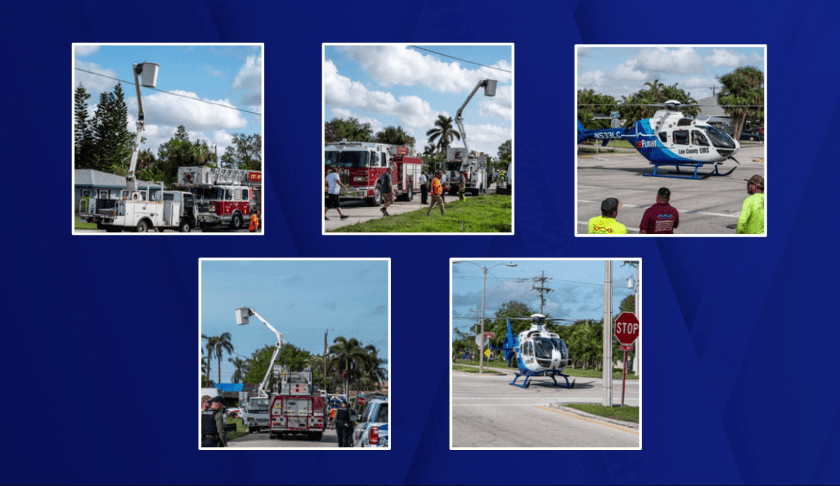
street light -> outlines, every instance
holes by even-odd
[[[479,373],[483,374],[483,356],[484,330],[485,308],[486,282],[486,278],[488,270],[499,266],[517,267],[517,264],[511,262],[507,263],[501,263],[488,268],[489,267],[483,267],[472,261],[454,261],[453,264],[464,263],[470,263],[477,266],[483,270],[483,282],[482,305],[482,316],[481,321],[479,358],[480,360]]]

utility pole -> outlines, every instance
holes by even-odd
[[[540,314],[544,314],[543,310],[545,301],[544,294],[548,292],[553,291],[553,289],[545,287],[545,281],[549,279],[544,275],[544,270],[541,277],[536,277],[533,279],[535,283],[532,287],[532,289],[540,292],[541,304],[540,310]],[[536,284],[539,280],[540,284],[540,287],[537,287]]]
[[[324,392],[327,393],[327,341],[328,329],[325,332],[324,344],[323,365],[324,373],[323,377],[324,383]]]
[[[604,311],[603,334],[603,364],[602,362],[603,373],[604,393],[602,405],[606,407],[612,407],[612,370],[613,366],[612,351],[612,338],[613,334],[612,323],[612,262],[606,259],[605,264],[604,291]]]

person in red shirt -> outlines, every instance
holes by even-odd
[[[656,203],[645,211],[640,225],[640,234],[673,234],[673,230],[677,228],[679,224],[679,215],[677,210],[669,204],[670,196],[670,190],[664,187],[659,189],[656,200]]]

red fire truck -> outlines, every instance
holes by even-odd
[[[248,170],[213,168],[201,166],[197,167],[178,167],[178,179],[176,185],[190,190],[196,197],[196,204],[198,208],[197,217],[198,223],[204,230],[207,226],[220,224],[229,225],[232,230],[241,228],[252,212],[260,210],[262,176],[261,172]]]
[[[392,168],[392,185],[395,196],[407,201],[412,201],[415,191],[419,191],[419,181],[422,168],[422,159],[415,157],[414,150],[404,146],[367,142],[351,142],[344,141],[328,143],[325,148],[325,165],[327,174],[332,167],[337,169],[342,182],[348,189],[348,193],[344,197],[364,199],[369,206],[377,206],[382,203],[381,188],[381,178],[387,168]]]
[[[284,371],[279,393],[272,394],[269,421],[269,435],[270,439],[293,434],[303,434],[313,440],[321,440],[326,426],[325,399],[313,386],[313,374],[308,368],[304,371],[287,373]]]

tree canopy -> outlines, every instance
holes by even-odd
[[[718,77],[723,87],[717,97],[718,103],[723,106],[724,111],[733,118],[734,125],[734,139],[739,139],[748,117],[762,124],[764,120],[764,73],[755,67],[745,66],[736,69],[732,72]]]

